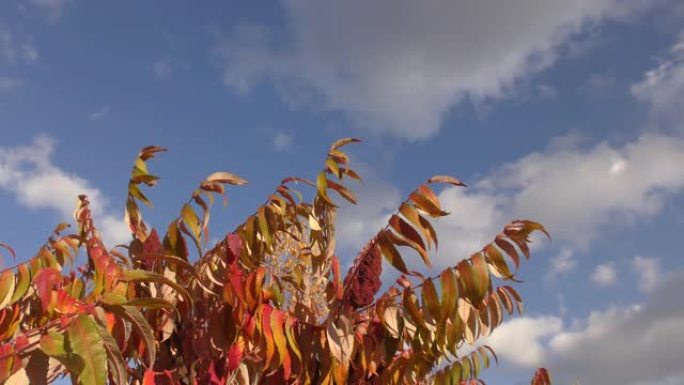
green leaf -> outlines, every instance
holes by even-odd
[[[21,264],[18,268],[18,277],[16,286],[12,297],[10,302],[12,303],[16,302],[22,298],[27,292],[31,282],[31,276],[29,268],[26,264]]]
[[[42,336],[40,340],[40,349],[46,354],[50,356],[55,357],[62,356],[67,354],[65,335],[54,331],[50,331]]]
[[[76,374],[80,385],[106,385],[107,379],[107,358],[103,341],[98,330],[98,325],[91,316],[83,314],[79,316],[71,322],[67,330],[67,334],[72,352],[80,358],[80,364],[78,370],[72,371],[72,376]]]

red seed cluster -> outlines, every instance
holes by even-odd
[[[146,268],[150,268],[152,265],[156,256],[162,253],[162,246],[156,229],[153,229],[149,235],[142,244],[143,263]]]
[[[153,229],[150,234],[145,240],[142,245],[144,255],[150,255],[150,256],[159,254],[161,252],[162,246],[156,229]]]
[[[380,276],[382,271],[382,265],[381,250],[377,244],[372,243],[360,253],[357,259],[356,273],[351,272],[352,276],[348,275],[348,279],[353,280],[350,282],[346,282],[347,292],[346,301],[355,308],[360,308],[368,305],[372,303],[376,294],[381,286]]]

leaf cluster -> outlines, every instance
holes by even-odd
[[[417,187],[361,251],[343,277],[335,249],[335,222],[339,198],[355,204],[357,199],[348,184],[361,181],[343,147],[359,140],[348,138],[331,144],[321,170],[313,179],[286,177],[255,211],[214,245],[208,247],[210,210],[216,198],[225,198],[227,188],[248,183],[228,171],[211,174],[198,185],[162,234],[145,222],[141,208],[152,204],[142,189],[156,185],[159,179],[148,171],[148,161],[165,149],[147,146],[137,155],[128,185],[124,217],[132,235],[129,243],[107,249],[96,227],[87,196],[80,196],[75,214],[76,230],[65,234],[69,226],[61,223],[32,259],[0,272],[0,384],[46,384],[66,375],[80,385],[128,384],[218,385],[237,384],[481,384],[480,373],[498,360],[492,349],[477,342],[498,327],[506,318],[522,311],[522,300],[513,285],[522,258],[529,259],[530,234],[547,231],[535,222],[517,219],[480,250],[466,258],[454,256],[455,264],[434,275],[408,269],[407,258],[419,258],[428,273],[432,268],[431,255],[440,244],[433,222],[446,215],[434,187],[442,185],[466,187],[458,178],[436,175]],[[402,275],[389,289],[379,292],[382,261]],[[533,380],[534,385],[551,384],[547,370],[539,369]],[[77,256],[84,251],[88,262],[76,268]]]

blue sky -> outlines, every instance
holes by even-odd
[[[360,204],[340,212],[340,255],[348,262],[413,187],[434,174],[453,174],[469,184],[469,190],[442,190],[441,198],[453,214],[438,223],[443,246],[435,257],[442,268],[478,249],[510,220],[525,217],[543,222],[553,234],[554,242],[539,241],[533,261],[523,267],[521,291],[527,299],[525,316],[503,326],[489,341],[498,351],[503,363],[484,377],[491,384],[524,383],[536,366],[549,366],[561,384],[683,384],[684,374],[679,358],[684,352],[684,300],[679,290],[684,284],[680,237],[684,227],[684,6],[676,0],[548,0],[361,1],[203,2],[88,2],[80,0],[10,0],[0,3],[0,208],[0,240],[13,245],[22,258],[30,257],[57,222],[69,220],[76,194],[87,191],[95,203],[102,230],[110,240],[122,240],[122,204],[132,159],[140,148],[153,143],[170,149],[151,165],[163,181],[150,195],[156,206],[145,214],[155,226],[164,227],[197,183],[213,171],[228,170],[248,179],[250,185],[230,190],[229,207],[214,209],[212,230],[218,237],[251,212],[285,175],[313,176],[330,142],[340,137],[358,136],[365,142],[349,150],[367,182],[358,188]]]

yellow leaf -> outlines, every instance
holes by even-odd
[[[206,182],[213,183],[219,183],[235,185],[243,185],[249,183],[244,179],[231,173],[225,172],[216,172],[206,177]]]
[[[195,212],[189,204],[185,204],[182,209],[181,213],[183,221],[191,230],[194,238],[199,244],[199,239],[201,228],[200,230],[200,225],[199,220]]]

